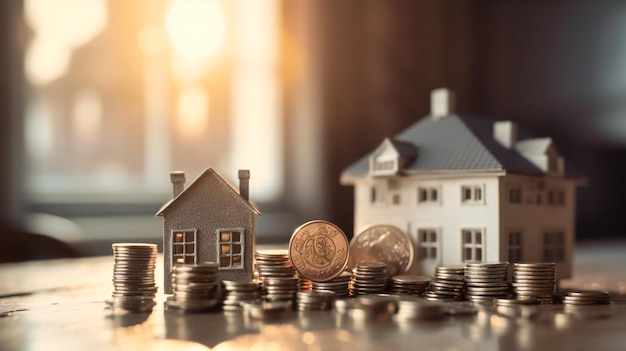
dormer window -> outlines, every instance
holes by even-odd
[[[393,160],[379,160],[375,162],[375,171],[390,171],[394,169],[395,161]]]
[[[393,141],[389,139],[385,139],[381,145],[374,151],[370,157],[370,165],[369,167],[370,175],[375,176],[385,176],[398,174],[405,167],[415,159],[416,154],[416,150],[414,145],[408,143],[397,141]]]

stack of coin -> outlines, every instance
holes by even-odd
[[[261,296],[261,288],[256,281],[237,281],[225,280],[222,281],[223,295],[223,311],[238,311],[242,310],[242,303],[260,300]]]
[[[199,264],[181,264],[173,266],[172,281],[172,285],[174,294],[166,300],[166,307],[184,312],[196,312],[208,310],[218,305],[220,301],[218,294],[218,283],[217,279],[218,263],[206,262]]]
[[[507,279],[508,268],[509,266],[508,262],[472,262],[466,264],[465,269],[466,297],[469,301],[480,304],[489,305],[493,304],[494,300],[498,298],[506,298],[510,293],[510,286]]]
[[[246,302],[242,304],[243,306],[244,314],[249,317],[254,319],[271,320],[290,318],[293,314],[293,306],[291,301],[278,301],[270,302],[254,301],[252,302]]]
[[[461,265],[455,265],[453,266],[437,266],[435,269],[435,275],[434,279],[430,281],[428,288],[424,294],[424,297],[428,300],[458,301],[464,299],[464,290],[465,286],[464,275],[465,267]]]
[[[387,272],[389,276],[393,276],[403,274],[409,270],[412,264],[414,255],[414,248],[410,237],[406,233],[395,226],[385,224],[366,227],[353,237],[350,243],[350,253],[348,263],[349,269],[354,269],[358,263],[362,262],[373,261],[387,263]]]
[[[313,286],[313,282],[310,279],[298,276],[299,279],[298,284],[298,290],[301,291],[308,291],[312,290]]]
[[[328,310],[332,309],[335,298],[336,297],[334,293],[330,291],[297,291],[297,308],[299,311],[320,310]]]
[[[151,311],[155,304],[154,298],[158,288],[155,284],[155,270],[156,264],[157,246],[153,244],[129,243],[117,243],[112,245],[114,257],[114,266],[113,281],[114,289],[111,300],[107,300],[107,305],[111,308],[119,308],[124,310],[141,312],[146,311]]]
[[[430,320],[442,318],[444,315],[444,309],[442,304],[438,302],[430,301],[418,297],[410,296],[404,296],[397,299],[397,311],[394,317],[396,320],[402,322],[420,320]]]
[[[353,299],[347,300],[336,300],[339,301],[353,301],[353,303],[344,304],[348,315],[355,319],[385,320],[390,318],[397,310],[397,296],[384,294],[369,294],[365,295],[361,295]],[[335,308],[340,309],[341,307],[335,302]]]
[[[609,298],[610,302],[617,304],[626,304],[626,292],[624,291],[609,291]]]
[[[255,267],[261,281],[266,277],[290,277],[295,274],[295,270],[292,264],[287,250],[258,250],[255,254]]]
[[[265,277],[262,282],[263,292],[263,299],[267,301],[293,301],[298,290],[299,279],[295,275],[290,277]]]
[[[582,306],[587,305],[606,304],[610,303],[610,294],[605,291],[596,291],[574,290],[564,292],[563,299],[563,304],[566,306]]]
[[[513,280],[513,289],[517,299],[522,300],[535,300],[540,303],[553,303],[556,286],[556,263],[545,262],[543,263],[514,263]]]
[[[401,294],[422,296],[423,295],[431,280],[431,278],[425,276],[411,275],[401,275],[392,277],[392,292],[396,294]]]
[[[380,262],[359,262],[352,271],[351,280],[349,283],[350,296],[355,296],[367,294],[377,294],[385,291],[387,287],[389,279],[386,270],[387,264]]]
[[[532,299],[523,300],[519,300],[512,298],[496,298],[495,301],[496,310],[498,314],[508,317],[517,318],[532,318],[536,316],[539,310],[537,304],[536,306],[537,301]]]
[[[348,272],[342,272],[340,275],[334,278],[329,281],[323,282],[312,282],[312,291],[329,291],[335,293],[337,298],[345,298],[350,296],[349,286],[351,279],[351,274]]]

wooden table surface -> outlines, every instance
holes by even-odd
[[[295,314],[293,318],[281,321],[265,321],[251,320],[238,313],[179,314],[163,310],[164,294],[157,294],[157,305],[151,313],[114,313],[105,308],[105,300],[111,296],[113,256],[43,261],[0,265],[0,350],[221,350],[431,350],[615,350],[626,349],[626,304],[604,306],[590,317],[565,312],[561,305],[543,306],[536,318],[512,318],[501,316],[489,309],[470,316],[448,317],[440,320],[402,323],[393,320],[381,321],[357,320],[326,311],[317,311]],[[563,287],[607,289],[626,294],[626,243],[597,243],[577,246],[574,279],[562,282]],[[158,256],[157,285],[162,286],[162,257]]]

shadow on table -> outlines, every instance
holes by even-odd
[[[44,235],[14,230],[3,230],[0,234],[1,245],[0,246],[0,263],[27,261],[30,260],[39,260],[77,257],[80,257],[79,253],[69,245],[57,239]]]

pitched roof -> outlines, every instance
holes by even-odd
[[[395,141],[413,144],[417,150],[417,158],[403,169],[407,172],[452,171],[461,170],[505,170],[524,173],[541,174],[545,173],[513,148],[509,150],[493,138],[493,125],[495,121],[477,117],[452,114],[445,117],[439,118],[426,117],[415,123],[392,138]],[[370,153],[344,170],[341,177],[362,176],[367,174]],[[531,137],[527,131],[518,129],[518,137]]]
[[[209,168],[204,171],[191,183],[177,196],[170,200],[162,206],[160,210],[156,214],[156,216],[163,216],[165,211],[174,203],[178,201],[185,194],[192,191],[196,184],[200,183],[200,180],[206,177],[213,177],[221,184],[223,189],[227,191],[232,191],[236,197],[240,199],[250,207],[250,209],[258,215],[261,216],[261,212],[253,202],[244,198],[244,197],[240,195],[238,190],[229,182],[220,176],[216,171],[211,168]]]

